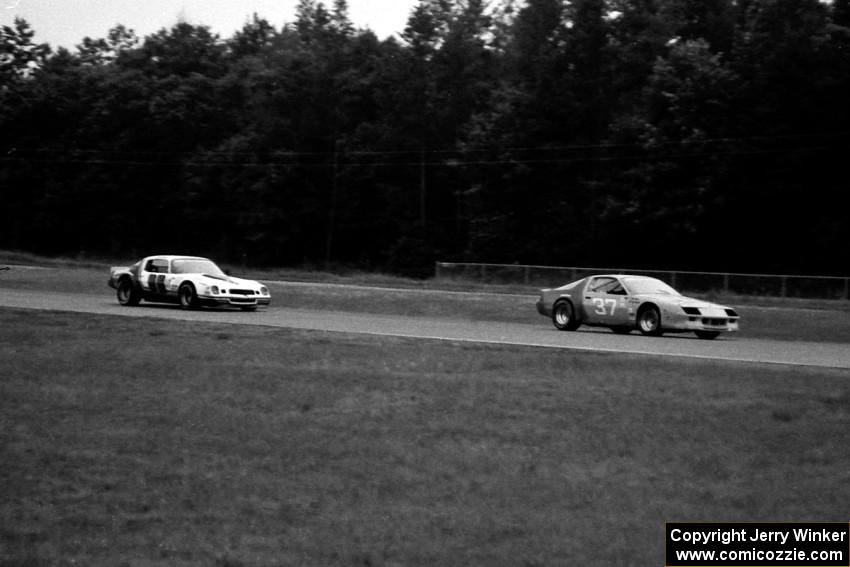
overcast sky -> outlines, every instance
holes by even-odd
[[[0,25],[11,25],[16,16],[24,17],[36,32],[35,41],[50,44],[55,50],[59,45],[72,49],[86,36],[97,38],[105,37],[109,29],[120,23],[134,30],[140,38],[164,28],[169,28],[181,20],[196,25],[206,25],[223,37],[229,37],[256,13],[266,19],[278,29],[285,23],[293,23],[297,0],[0,0]],[[348,0],[350,17],[356,27],[372,29],[381,39],[402,32],[412,8],[417,4],[418,0]],[[325,7],[331,8],[334,0],[324,0]]]

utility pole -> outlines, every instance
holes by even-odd
[[[425,229],[427,220],[426,213],[426,196],[427,192],[426,169],[426,155],[425,150],[423,147],[420,152],[420,201],[419,205],[420,213],[420,224]]]
[[[332,159],[332,178],[330,199],[330,203],[328,213],[328,222],[326,235],[325,256],[325,270],[329,269],[332,255],[332,251],[334,232],[335,214],[338,184],[339,156],[338,158],[339,144],[339,140],[335,137]]]

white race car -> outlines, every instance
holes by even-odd
[[[111,267],[108,285],[117,290],[117,298],[120,305],[135,306],[142,300],[153,302],[178,303],[183,309],[193,309],[203,306],[235,306],[247,311],[255,311],[259,305],[269,305],[271,297],[267,287],[256,281],[230,277],[211,260],[202,257],[167,255],[148,256],[128,267]]]

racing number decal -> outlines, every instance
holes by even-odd
[[[613,316],[615,312],[617,302],[616,299],[605,299],[598,297],[596,297],[592,300],[595,307],[594,311],[597,315],[604,316],[606,315]]]
[[[166,289],[164,284],[165,278],[165,274],[150,274],[148,277],[148,287],[151,292],[158,293],[166,294]]]

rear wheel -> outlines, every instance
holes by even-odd
[[[567,331],[567,330],[572,331],[577,329],[580,324],[575,316],[574,309],[572,303],[567,300],[558,300],[553,307],[552,319],[555,326],[558,330]]]
[[[178,293],[180,305],[182,309],[196,309],[199,305],[199,304],[195,288],[191,283],[185,283],[180,286]]]
[[[138,305],[141,299],[141,294],[138,288],[133,283],[130,277],[124,277],[119,280],[116,294],[119,304],[126,306],[134,306]]]
[[[647,305],[649,306],[642,307],[637,316],[637,324],[638,328],[642,334],[650,336],[659,336],[662,334],[661,317],[660,313],[657,307],[653,305]]]
[[[712,340],[718,337],[720,333],[716,331],[695,331],[696,336],[701,339]]]

